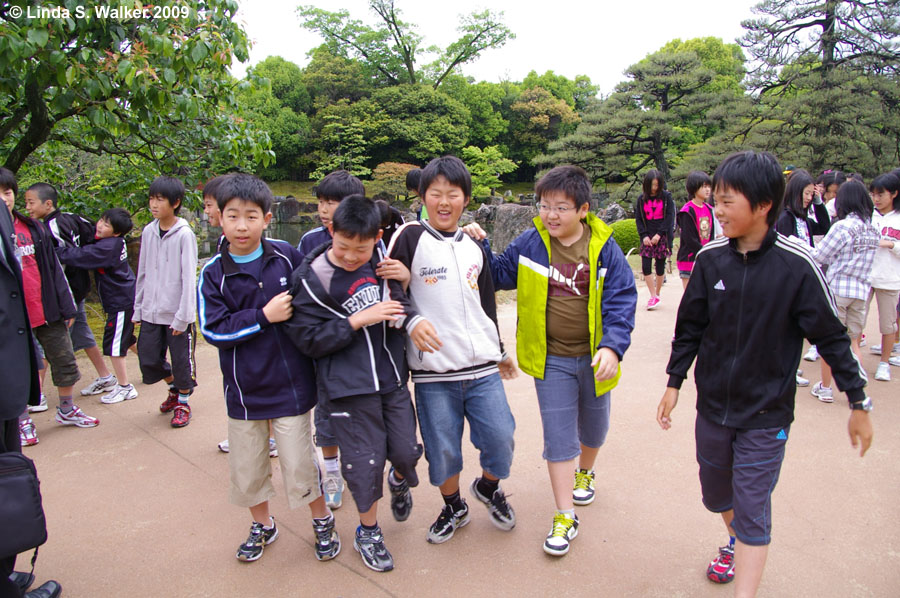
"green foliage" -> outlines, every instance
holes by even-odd
[[[638,234],[635,219],[626,219],[615,222],[610,225],[613,232],[613,237],[623,252],[627,254],[630,249],[638,250],[640,243],[640,238]]]
[[[468,109],[470,114],[468,143],[479,146],[489,145],[495,142],[508,132],[509,126],[509,119],[505,116],[504,101],[507,93],[503,85],[485,82],[474,83],[461,76],[454,75],[446,78],[439,90],[459,102]]]
[[[579,112],[587,108],[591,99],[596,97],[599,87],[592,84],[589,77],[585,75],[578,75],[575,80],[571,80],[561,75],[557,75],[551,70],[546,71],[543,75],[538,75],[536,71],[531,70],[522,82],[523,89],[529,89],[540,87],[548,91],[555,97],[564,101],[571,107]]]
[[[546,149],[549,142],[573,131],[580,119],[572,107],[563,100],[557,98],[544,88],[536,87],[522,92],[511,105],[510,136],[508,142],[511,157],[516,160],[529,163],[538,155]]]
[[[325,123],[321,130],[320,141],[326,153],[322,154],[318,162],[318,166],[312,174],[313,178],[318,179],[337,169],[344,169],[356,176],[363,177],[368,175],[373,171],[365,165],[369,159],[364,124],[347,111],[343,114],[336,112],[329,112],[322,117]]]
[[[311,96],[314,108],[318,109],[343,99],[355,102],[369,95],[373,89],[372,80],[367,74],[365,66],[358,61],[331,53],[326,45],[315,49],[311,54],[311,60],[303,71],[303,83]]]
[[[684,41],[678,39],[672,40],[664,45],[659,51],[674,54],[680,52],[694,52],[703,66],[713,72],[713,77],[703,90],[710,92],[729,91],[736,95],[741,95],[745,92],[742,82],[746,73],[744,55],[739,44],[725,44],[720,38],[710,37],[688,39]]]
[[[418,167],[413,164],[392,162],[384,162],[376,166],[372,173],[372,178],[377,187],[394,196],[407,196],[406,181],[407,172]]]
[[[297,65],[278,56],[270,56],[248,70],[251,75],[247,78],[257,77],[268,80],[272,96],[278,100],[280,104],[290,109],[297,114],[309,112],[311,105],[310,96],[306,88],[303,70]]]
[[[473,146],[468,146],[462,149],[462,158],[471,174],[472,182],[472,195],[478,197],[491,195],[494,189],[500,185],[500,176],[516,170],[518,164],[504,157],[497,146],[489,146],[483,149]]]

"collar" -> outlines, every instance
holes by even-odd
[[[758,260],[770,249],[774,246],[778,234],[773,225],[768,230],[766,235],[759,249],[752,251],[746,253],[746,261],[754,261]],[[737,250],[737,239],[729,239],[729,246],[734,254],[742,260],[744,259],[744,254]]]
[[[420,223],[432,236],[442,241],[449,242],[460,242],[466,234],[463,232],[461,227],[458,227],[456,233],[451,237],[446,237],[429,224],[427,220],[421,220]]]
[[[219,251],[223,265],[223,272],[225,276],[242,272],[241,270],[228,251],[229,243],[226,238],[222,243]],[[277,250],[273,244],[264,238],[261,240],[262,256],[263,264],[271,258],[277,256]]]

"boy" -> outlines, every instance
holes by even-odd
[[[398,521],[406,521],[413,505],[409,487],[419,485],[415,467],[421,453],[421,446],[417,444],[415,414],[406,384],[408,376],[404,352],[405,340],[401,332],[386,325],[405,310],[399,301],[381,300],[388,295],[386,282],[375,275],[382,252],[375,250],[382,235],[380,213],[372,201],[361,195],[352,195],[343,199],[333,215],[332,224],[333,241],[314,249],[294,273],[292,283],[294,315],[286,324],[287,332],[301,352],[315,359],[320,405],[316,408],[326,413],[343,458],[343,473],[360,514],[354,545],[367,567],[376,571],[393,570],[393,558],[386,548],[377,519],[377,502],[382,496],[382,479],[386,459],[392,464],[388,478],[393,516]]]
[[[194,356],[195,340],[194,334],[197,255],[196,237],[187,221],[177,215],[182,205],[185,193],[183,183],[175,178],[160,175],[151,183],[149,191],[149,208],[154,220],[145,227],[142,232],[132,321],[141,323],[138,341],[138,356],[144,384],[153,384],[161,380],[169,384],[168,396],[160,406],[161,413],[173,412],[170,426],[178,428],[189,425],[191,412],[188,400],[196,385]],[[166,361],[167,350],[172,364]]]
[[[331,560],[341,551],[334,518],[325,504],[319,484],[319,471],[312,440],[308,413],[316,401],[313,364],[291,344],[281,323],[291,318],[292,309],[288,286],[293,269],[301,263],[299,253],[287,243],[262,239],[263,231],[271,219],[272,192],[259,178],[244,174],[234,174],[220,188],[218,200],[226,242],[201,271],[198,297],[201,332],[207,340],[218,347],[228,416],[230,483],[230,500],[235,505],[249,507],[252,519],[249,537],[238,549],[235,557],[247,563],[260,559],[265,546],[277,540],[278,530],[269,512],[269,499],[274,495],[268,453],[269,423],[270,419],[280,448],[280,464],[290,508],[309,505],[316,537],[316,557],[320,560]]]
[[[507,402],[501,379],[517,375],[515,365],[502,349],[497,324],[493,283],[484,250],[458,227],[458,220],[471,197],[471,176],[462,161],[452,155],[433,159],[422,172],[420,190],[430,219],[404,224],[392,239],[390,254],[410,270],[408,296],[412,306],[394,324],[404,326],[409,336],[407,357],[415,386],[415,402],[432,485],[438,486],[446,504],[426,535],[430,543],[444,543],[469,521],[468,505],[460,496],[459,476],[462,469],[461,443],[464,419],[469,421],[472,443],[479,449],[482,474],[469,487],[474,497],[487,506],[493,525],[507,531],[515,527],[515,515],[498,483],[509,476],[513,452],[515,422]],[[392,288],[392,298],[405,303],[403,290]]]
[[[137,398],[139,392],[129,383],[125,359],[129,348],[135,343],[134,326],[131,320],[135,293],[135,276],[128,262],[128,254],[124,236],[132,230],[133,224],[129,213],[124,208],[112,208],[105,211],[96,224],[96,243],[77,248],[57,247],[57,254],[61,263],[94,270],[97,287],[103,308],[107,316],[103,339],[103,354],[110,357],[117,382],[100,400],[107,405]]]
[[[568,164],[551,169],[536,185],[539,216],[534,219],[534,228],[524,232],[499,256],[492,256],[487,240],[483,242],[491,260],[491,273],[498,289],[520,289],[517,304],[517,348],[520,368],[534,378],[543,425],[544,451],[556,507],[550,531],[543,546],[545,552],[556,557],[566,555],[580,523],[573,507],[594,502],[595,461],[609,429],[610,393],[620,378],[619,363],[629,346],[634,323],[637,295],[633,274],[609,227],[590,212],[591,184],[584,170]],[[481,239],[485,233],[476,223],[465,227]]]
[[[325,176],[316,186],[314,190],[318,201],[318,213],[322,226],[313,229],[304,234],[298,246],[301,256],[305,256],[318,247],[332,240],[332,220],[333,214],[342,199],[353,194],[365,195],[365,189],[361,180],[344,170],[337,170]],[[316,445],[321,448],[326,470],[323,485],[328,506],[334,510],[341,506],[344,483],[340,470],[337,441],[330,429],[330,423],[325,412],[316,408],[314,416]]]
[[[76,314],[75,304],[54,249],[55,243],[48,229],[41,223],[14,210],[15,198],[18,189],[15,175],[7,168],[0,168],[0,193],[13,218],[16,257],[20,263],[26,306],[33,335],[42,346],[52,369],[52,380],[57,387],[59,402],[55,418],[58,423],[85,428],[98,426],[99,420],[84,413],[73,401],[73,385],[81,378],[68,330]],[[23,447],[39,443],[35,427],[26,408],[19,418],[20,443]]]
[[[657,409],[657,421],[663,430],[670,428],[679,390],[696,355],[697,400],[696,439],[703,503],[711,511],[721,514],[731,538],[707,568],[707,578],[722,584],[735,578],[735,562],[742,566],[734,589],[737,596],[754,596],[758,588],[766,560],[771,528],[771,495],[778,478],[793,415],[795,390],[794,377],[805,337],[816,344],[832,371],[839,387],[846,392],[852,409],[848,428],[852,445],[863,455],[871,444],[872,430],[868,415],[872,403],[864,393],[865,376],[850,349],[850,341],[837,316],[834,299],[808,250],[774,231],[784,192],[784,179],[776,158],[767,152],[746,151],[730,155],[719,165],[713,179],[717,216],[726,237],[709,242],[697,255],[691,279],[680,304],[669,364],[669,383]]]
[[[33,219],[44,221],[59,245],[74,248],[91,243],[94,237],[95,227],[94,223],[80,215],[63,212],[58,208],[58,193],[52,185],[43,182],[31,185],[25,192],[25,209]],[[72,265],[66,265],[64,271],[77,308],[76,318],[69,331],[75,353],[83,349],[97,372],[97,378],[87,387],[80,391],[83,396],[95,395],[112,389],[117,382],[108,369],[87,321],[84,301],[90,290],[91,283],[89,270]],[[30,409],[34,411],[46,410],[46,400],[43,398],[41,406]],[[44,368],[41,373],[43,379]]]

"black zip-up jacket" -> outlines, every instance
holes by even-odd
[[[41,296],[45,319],[48,323],[76,318],[77,310],[69,285],[55,251],[56,243],[54,238],[49,230],[41,221],[32,219],[13,210],[14,217],[25,223],[30,232],[35,249],[35,256],[41,276]]]
[[[312,262],[331,247],[332,243],[327,242],[308,253],[292,277],[293,317],[284,324],[287,334],[301,352],[315,360],[317,373],[317,386],[320,401],[377,393],[383,390],[379,381],[376,359],[384,359],[385,352],[374,346],[366,327],[354,331],[349,322],[350,313],[331,296],[311,266]],[[383,346],[391,363],[398,386],[407,383],[408,373],[405,352],[405,333],[382,322]],[[369,262],[374,270],[383,257],[377,247]],[[381,280],[382,298],[388,297],[387,280]]]
[[[747,429],[782,427],[792,423],[796,385],[795,374],[801,355],[804,337],[817,346],[819,353],[831,367],[838,388],[847,393],[850,403],[864,400],[865,374],[850,348],[850,340],[837,316],[834,299],[820,270],[804,247],[770,229],[760,249],[743,255],[737,251],[735,241],[723,238],[710,242],[698,253],[692,275],[679,307],[668,370],[670,387],[680,388],[696,355],[697,412],[712,422],[729,427]]]
[[[825,235],[830,228],[831,222],[826,206],[820,203],[814,203],[813,208],[816,216],[815,220],[804,215],[802,217],[807,224],[810,237],[809,241],[810,247],[815,245],[813,235]],[[797,237],[796,224],[798,216],[786,209],[781,212],[775,226],[775,230],[785,236],[792,236]]]
[[[642,241],[645,238],[651,238],[655,235],[658,234],[667,236],[667,242],[670,248],[672,247],[676,215],[677,209],[671,194],[667,191],[663,191],[661,197],[652,199],[662,199],[664,206],[664,213],[662,219],[649,219],[644,209],[644,205],[648,200],[643,193],[639,197],[635,205],[634,211],[637,230]]]
[[[48,227],[56,240],[64,246],[70,248],[82,247],[93,242],[95,234],[95,224],[84,216],[66,212],[57,209],[44,218],[44,222]],[[80,303],[89,293],[91,284],[89,270],[84,268],[66,264],[64,271],[76,303]]]
[[[57,256],[63,265],[73,265],[86,269],[92,269],[96,271],[95,277],[98,291],[104,311],[109,314],[133,309],[135,294],[135,275],[129,264],[125,239],[121,237],[109,237],[102,239],[97,239],[94,243],[79,247],[57,247]]]

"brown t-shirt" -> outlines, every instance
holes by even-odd
[[[570,246],[566,247],[555,238],[550,237],[550,271],[546,319],[547,351],[552,355],[573,357],[591,354],[590,337],[588,318],[589,284],[590,280],[589,253],[590,229],[582,224],[584,231],[581,238]]]

